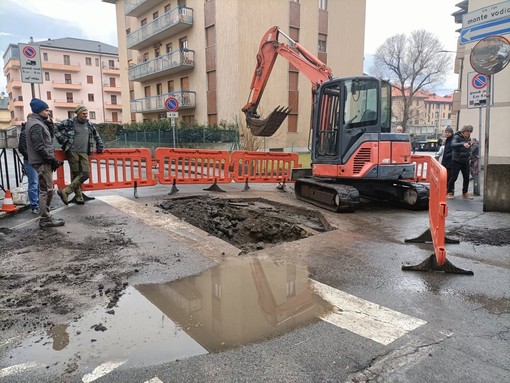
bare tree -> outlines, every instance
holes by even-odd
[[[447,72],[451,70],[451,57],[444,51],[444,47],[434,35],[425,30],[415,30],[408,36],[400,33],[389,38],[376,50],[372,71],[376,77],[387,79],[393,85],[402,96],[402,103],[394,106],[399,110],[394,110],[402,119],[401,124],[406,132],[411,114],[414,96],[420,91],[426,91],[444,82]]]

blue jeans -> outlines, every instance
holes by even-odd
[[[27,175],[28,181],[28,195],[32,210],[33,209],[39,209],[39,189],[38,174],[36,169],[25,159],[24,164],[25,171]]]

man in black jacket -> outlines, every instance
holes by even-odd
[[[442,146],[436,155],[436,158],[439,158],[442,154],[441,164],[446,168],[447,172],[447,192],[448,190],[448,184],[451,178],[452,158],[452,150],[451,145],[453,137],[453,130],[450,126],[445,129],[445,139]]]
[[[472,125],[465,125],[461,130],[454,135],[451,145],[452,151],[452,164],[451,177],[448,183],[447,198],[454,198],[454,187],[458,177],[459,172],[462,172],[463,180],[463,185],[462,189],[463,199],[472,199],[468,192],[469,180],[469,161],[471,154],[471,147],[470,136],[473,130]]]
[[[26,125],[26,140],[28,157],[30,164],[37,170],[39,181],[39,205],[41,216],[39,222],[40,228],[63,226],[65,223],[63,219],[55,219],[51,216],[50,207],[53,195],[53,173],[62,163],[56,160],[54,155],[53,140],[53,132],[46,123],[50,113],[48,104],[40,99],[35,98],[30,102],[30,106],[33,113],[27,120]]]

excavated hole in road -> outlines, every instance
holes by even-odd
[[[287,205],[263,199],[227,199],[208,196],[187,196],[185,197],[175,197],[163,201],[159,206],[166,211],[176,216],[190,224],[241,249],[241,255],[277,245],[282,243],[294,241],[334,229],[320,212]]]

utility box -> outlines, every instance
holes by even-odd
[[[0,129],[0,149],[13,148],[17,148],[18,146],[18,139],[17,128],[18,127],[14,126],[6,129]]]

